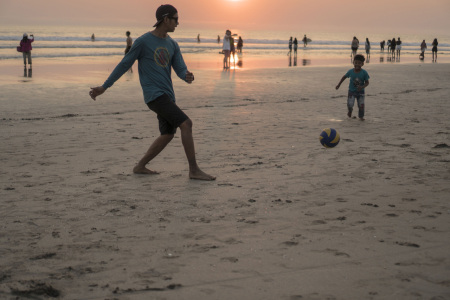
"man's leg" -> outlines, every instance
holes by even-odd
[[[189,165],[189,176],[191,179],[204,180],[215,180],[216,177],[207,174],[200,170],[197,164],[195,154],[195,149],[193,137],[192,132],[192,120],[188,119],[182,123],[179,127],[181,132],[181,136],[182,142],[187,158]]]
[[[172,134],[164,134],[166,135],[161,135],[155,140],[147,151],[147,152],[134,168],[132,173],[141,174],[158,174],[158,172],[154,171],[151,170],[146,168],[146,165],[160,153],[170,142],[173,139],[174,135]]]

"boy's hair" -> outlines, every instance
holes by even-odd
[[[358,54],[356,56],[355,54],[354,60],[357,60],[363,62],[365,61],[365,57],[363,55],[359,54]]]

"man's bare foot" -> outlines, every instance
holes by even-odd
[[[190,171],[189,173],[189,177],[190,179],[199,180],[212,181],[216,179],[216,177],[214,176],[209,175],[205,173],[199,169],[198,170]]]
[[[358,118],[362,121],[364,121],[366,119],[364,118]]]
[[[350,110],[347,115],[350,119],[352,115],[352,112]]]
[[[158,172],[150,170],[145,167],[137,166],[136,165],[133,169],[133,173],[138,174],[152,175],[159,174]]]

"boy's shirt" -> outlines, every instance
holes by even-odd
[[[363,69],[360,70],[360,72],[356,73],[354,69],[351,69],[344,75],[348,78],[350,78],[349,89],[349,91],[354,92],[358,92],[358,87],[359,86],[363,86],[367,80],[369,80],[370,76],[369,78],[368,72]],[[364,93],[364,89],[363,89],[358,93]]]

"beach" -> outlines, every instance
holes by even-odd
[[[348,118],[346,104],[348,80],[336,91],[335,86],[352,64],[289,68],[285,58],[285,66],[224,70],[220,68],[206,68],[187,57],[187,64],[195,75],[195,82],[190,86],[173,75],[177,103],[192,120],[198,163],[203,170],[218,177],[214,182],[189,181],[188,168],[179,133],[149,167],[162,173],[153,176],[133,175],[132,168],[159,134],[156,117],[144,103],[136,66],[95,102],[89,98],[89,88],[103,83],[118,60],[107,59],[96,64],[83,58],[71,62],[52,60],[34,64],[32,77],[23,77],[21,68],[3,60],[0,75],[1,168],[0,295],[2,299],[350,299],[446,299],[450,297],[449,225],[450,101],[450,64],[428,63],[365,64],[371,80],[366,92],[366,121]],[[318,141],[323,128],[336,128],[342,139],[337,147],[327,150]]]

